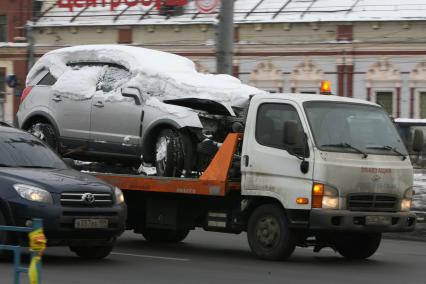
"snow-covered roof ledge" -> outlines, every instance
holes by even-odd
[[[301,0],[237,0],[235,4],[235,10],[234,19],[235,23],[286,23],[309,22],[347,22],[370,21],[421,21],[426,20],[426,0],[420,0]],[[165,25],[188,24],[210,24],[215,22],[217,18],[217,13],[207,14],[200,14],[191,0],[186,7],[183,15],[170,17],[160,15],[155,7],[155,0],[148,7],[141,4],[130,7],[125,2],[113,8],[109,5],[103,6],[98,2],[95,7],[74,7],[71,12],[69,8],[55,6],[56,1],[45,1],[41,18],[34,24],[37,27],[73,26],[135,25]]]

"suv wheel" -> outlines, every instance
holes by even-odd
[[[183,156],[184,156],[182,144],[182,140],[178,133],[170,129],[164,129],[160,131],[155,144],[155,161],[157,173],[158,176],[177,177],[181,175],[183,166]]]
[[[70,246],[70,250],[80,257],[86,259],[102,259],[108,256],[111,252],[113,248],[113,244],[109,245],[95,246]]]
[[[58,141],[56,133],[52,125],[48,123],[44,123],[40,122],[32,125],[27,129],[27,131],[36,137],[43,141],[50,146],[53,150],[57,151],[58,149]]]

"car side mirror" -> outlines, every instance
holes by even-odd
[[[122,88],[121,91],[122,96],[125,97],[133,98],[135,100],[135,104],[137,105],[141,105],[141,98],[139,89],[132,87],[125,87],[127,88]]]
[[[293,120],[289,120],[284,123],[283,136],[283,143],[290,146],[293,146],[297,144],[298,137],[299,131],[298,132],[299,126],[297,122]]]
[[[76,167],[75,162],[73,159],[69,158],[64,158],[62,159],[65,164],[69,167],[73,169]]]
[[[415,129],[414,134],[413,140],[413,144],[412,147],[414,152],[422,152],[424,141],[424,136],[422,131],[418,129]]]

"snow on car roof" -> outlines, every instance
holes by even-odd
[[[54,77],[58,78],[67,70],[70,63],[101,63],[118,64],[130,71],[131,78],[125,87],[136,87],[144,92],[145,97],[155,97],[162,99],[189,98],[193,97],[214,100],[234,106],[244,106],[251,95],[265,92],[244,84],[237,78],[227,75],[218,75],[198,73],[195,68],[195,64],[190,60],[184,57],[169,53],[144,48],[119,45],[84,45],[59,49],[49,52],[40,58],[30,71],[27,77],[27,85],[32,85],[34,80],[42,70],[49,70]],[[75,90],[74,94],[79,94],[71,79],[69,84],[61,80],[61,89]],[[91,73],[92,82],[98,78],[93,74],[93,70],[85,70]],[[89,84],[89,80],[83,80],[85,84]],[[79,86],[78,91],[85,87]],[[85,94],[84,99],[90,98]],[[88,86],[87,89],[94,88]]]
[[[422,0],[339,0],[249,0],[235,1],[234,23],[242,23],[321,22],[330,22],[337,21],[341,22],[364,21],[399,21],[426,20],[426,2]],[[212,23],[217,22],[217,12],[209,14],[202,14],[197,11],[194,1],[190,1],[186,7],[183,15],[170,17],[162,16],[154,6],[156,1],[150,6],[137,5],[130,7],[123,3],[112,11],[109,5],[85,8],[83,4],[81,8],[75,7],[72,12],[67,8],[62,8],[54,5],[54,1],[45,1],[42,14],[35,26],[67,26],[90,25],[116,25],[177,24]]]

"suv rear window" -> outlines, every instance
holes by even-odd
[[[54,85],[57,79],[49,72],[35,85],[48,86]]]

